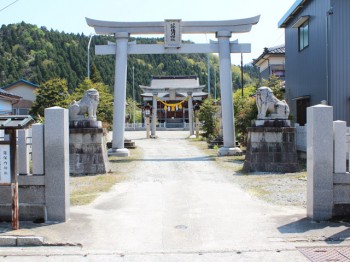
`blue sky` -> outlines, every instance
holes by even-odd
[[[293,4],[295,0],[175,0],[171,1],[167,0],[17,0],[18,1],[0,12],[0,20],[1,24],[17,23],[22,21],[40,26],[45,26],[50,29],[72,33],[83,33],[88,35],[94,31],[86,24],[85,17],[102,20],[119,21],[162,21],[165,19],[181,19],[184,21],[202,21],[225,20],[237,19],[261,15],[260,22],[252,28],[250,33],[233,35],[232,40],[238,39],[240,43],[252,43],[252,54],[244,54],[244,62],[247,63],[256,58],[263,52],[263,48],[279,45],[284,43],[284,30],[277,27],[278,22]],[[184,35],[182,39],[189,39],[193,41],[205,43],[210,39],[215,40],[214,35]],[[0,0],[0,10],[15,1],[15,0]],[[240,54],[232,54],[232,63],[239,64],[240,58]]]

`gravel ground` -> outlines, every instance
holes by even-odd
[[[296,173],[269,173],[261,172],[247,173],[243,172],[243,166],[244,156],[238,157],[227,156],[223,157],[217,156],[217,149],[209,149],[206,142],[193,139],[188,139],[188,143],[197,147],[207,154],[211,159],[217,163],[218,168],[222,168],[226,171],[232,171],[232,176],[233,182],[237,184],[252,196],[272,204],[284,206],[293,206],[306,207],[306,170]],[[136,138],[136,143],[140,136],[140,132],[134,132],[130,131],[126,133],[126,137],[131,139]],[[171,131],[173,132],[168,132],[170,137],[173,136],[177,137],[177,133],[181,136],[186,136],[186,132],[182,131]],[[137,155],[143,155],[142,150],[138,149]],[[300,163],[303,167],[306,163]],[[161,136],[165,136],[163,132]],[[118,164],[121,165],[120,161]]]

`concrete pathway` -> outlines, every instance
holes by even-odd
[[[31,259],[46,261],[48,253],[52,261],[66,259],[70,261],[309,261],[295,248],[313,243],[320,244],[330,236],[348,235],[347,226],[338,224],[334,227],[330,224],[314,223],[304,218],[305,209],[297,207],[287,207],[273,206],[253,198],[233,183],[231,170],[224,170],[187,140],[188,132],[157,132],[159,138],[146,140],[144,132],[127,132],[125,136],[134,140],[143,153],[143,157],[135,160],[137,164],[126,180],[114,186],[110,192],[104,194],[88,206],[71,208],[71,219],[68,223],[34,227],[20,230],[19,234],[28,234],[45,237],[47,243],[78,243],[82,246],[68,247],[42,247],[19,249],[22,255],[31,255]],[[18,248],[0,249],[0,256],[7,255],[5,261],[19,261],[17,255]]]

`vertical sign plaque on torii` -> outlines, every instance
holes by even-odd
[[[175,19],[177,20],[171,19],[173,20],[165,20],[165,34],[164,38],[165,44],[163,45],[167,48],[180,48],[181,46],[181,19]]]

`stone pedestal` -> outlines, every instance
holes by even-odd
[[[253,172],[257,171],[266,172],[282,172],[280,173],[296,172],[299,170],[297,158],[295,139],[295,128],[283,125],[289,125],[288,122],[282,123],[287,120],[267,120],[266,124],[259,122],[258,126],[254,126],[248,129],[248,137],[246,155],[244,166],[244,170],[248,172]]]
[[[101,121],[83,120],[81,121],[70,121],[69,149],[70,153],[70,173],[79,175],[88,174],[102,174],[108,172],[108,161],[106,143],[105,139],[106,133],[105,129],[101,128]]]

